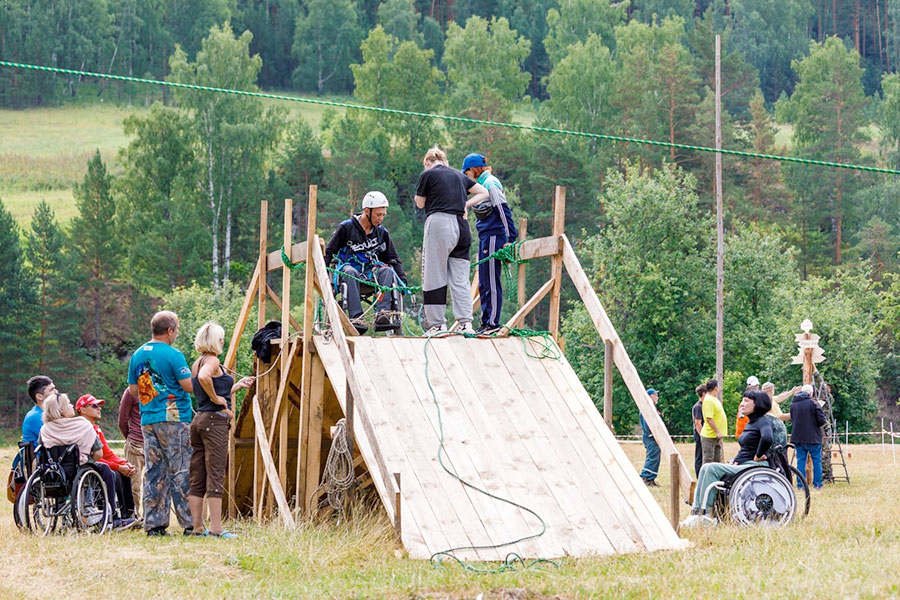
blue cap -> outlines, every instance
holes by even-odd
[[[472,153],[465,157],[461,170],[464,172],[470,168],[479,167],[484,167],[488,166],[485,158],[482,154]]]
[[[658,394],[657,390],[653,389],[654,388],[650,388],[646,390],[647,395],[650,396],[656,394]]]

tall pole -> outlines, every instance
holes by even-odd
[[[721,43],[720,36],[716,34],[715,41],[715,147],[717,151],[715,156],[716,219],[717,233],[716,315],[716,366],[715,370],[716,378],[721,384],[723,377],[724,328],[724,230],[722,186],[722,154],[718,150],[722,148],[721,129],[721,72],[720,49]]]

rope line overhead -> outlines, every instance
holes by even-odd
[[[82,76],[200,91],[204,91],[343,108],[463,123],[492,126],[617,142],[638,144],[720,154],[745,158],[758,158],[807,165],[893,175],[900,175],[900,170],[871,166],[743,151],[709,147],[580,131],[503,122],[439,114],[378,107],[335,101],[233,89],[126,76],[5,61],[0,61],[0,67],[5,67]]]

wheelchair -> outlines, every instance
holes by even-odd
[[[37,465],[20,491],[14,506],[15,519],[20,528],[45,536],[58,530],[71,529],[91,533],[104,533],[112,530],[113,518],[112,506],[107,502],[107,488],[99,471],[90,461],[79,466],[79,451],[76,445],[52,447],[48,449],[38,446],[37,453]]]
[[[390,293],[390,310],[392,317],[389,323],[374,323],[375,332],[384,332],[389,336],[398,335],[401,330],[404,311],[404,294],[398,290],[386,292],[366,283],[359,282],[360,299],[363,305],[363,316],[375,309],[376,304],[382,298],[381,294]],[[340,273],[334,273],[333,280],[333,291],[340,308],[349,316],[349,303],[347,299],[347,281],[341,277]],[[368,329],[368,325],[361,322],[355,322],[358,331],[362,334]],[[376,265],[382,267],[387,265]]]
[[[771,526],[783,526],[789,524],[798,515],[802,518],[809,514],[811,499],[809,487],[803,475],[787,461],[785,449],[780,446],[771,451],[774,466],[765,465],[753,466],[733,474],[725,475],[721,481],[712,484],[703,492],[708,495],[713,487],[719,492],[712,510],[713,515],[721,520],[728,518],[742,526],[760,525]],[[793,481],[795,477],[803,496],[799,499]]]

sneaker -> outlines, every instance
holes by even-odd
[[[714,527],[718,523],[717,519],[705,515],[693,514],[683,520],[679,525],[679,529],[706,528]]]
[[[447,329],[445,323],[440,325],[436,325],[431,327],[425,331],[425,335],[429,337],[447,333]]]
[[[376,331],[386,331],[400,328],[400,322],[394,320],[391,313],[387,311],[380,311],[376,314],[375,321],[375,327]]]
[[[643,479],[644,483],[649,487],[659,487],[659,485],[655,480],[647,479]]]
[[[166,531],[166,527],[161,526],[146,530],[146,536],[169,536],[170,534]]]
[[[360,335],[364,335],[368,330],[368,326],[363,322],[359,320],[355,319],[351,319],[352,324],[358,333]]]
[[[237,539],[238,535],[232,533],[227,531],[224,531],[218,534],[214,533],[210,531],[208,534],[210,537],[214,537],[222,539]]]
[[[464,335],[469,335],[473,336],[477,334],[476,333],[472,326],[471,322],[465,322],[460,325],[456,331]]]
[[[128,529],[132,527],[137,523],[136,519],[130,517],[128,518],[124,518],[114,519],[113,524],[113,530],[120,531]]]
[[[494,335],[500,332],[501,327],[497,326],[487,325],[483,325],[474,332],[480,336],[487,336]]]

